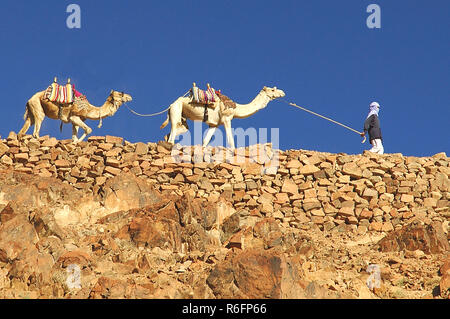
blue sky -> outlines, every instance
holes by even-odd
[[[386,152],[417,156],[429,156],[439,152],[450,154],[450,92],[449,88],[450,26],[450,2],[446,0],[370,0],[350,0],[210,1],[188,1],[48,0],[42,1],[2,0],[0,4],[2,15],[0,22],[0,58],[2,102],[1,106],[0,135],[5,138],[10,131],[18,132],[22,125],[26,101],[36,92],[45,89],[57,75],[62,83],[69,77],[94,105],[102,105],[111,89],[127,92],[134,97],[129,106],[142,114],[161,111],[187,91],[195,81],[202,88],[208,83],[239,103],[249,103],[264,86],[277,86],[285,91],[288,100],[361,131],[369,103],[375,100],[381,104],[380,118]],[[301,149],[338,153],[357,154],[370,147],[357,134],[279,101],[273,101],[267,107],[248,119],[235,119],[232,123],[233,128],[279,128],[279,145],[281,149]],[[170,129],[158,129],[166,115],[142,119],[121,108],[115,116],[104,120],[102,128],[98,130],[96,121],[86,121],[94,130],[92,135],[120,135],[129,141],[158,142]],[[45,119],[40,136],[48,134],[59,139],[70,139],[71,129],[67,124],[60,134],[58,121]],[[81,29],[68,29],[66,8],[71,2],[81,6]],[[377,3],[381,9],[381,29],[369,29],[366,24],[368,4]]]

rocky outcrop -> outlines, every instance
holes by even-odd
[[[22,141],[11,135],[0,142],[0,297],[7,298],[379,298],[448,297],[448,278],[450,174],[450,161],[443,152],[427,158],[405,157],[400,154],[377,155],[366,152],[361,155],[333,154],[299,150],[278,151],[265,144],[235,151],[227,161],[215,161],[224,149],[203,148],[181,163],[176,162],[168,150],[155,143],[130,143],[118,137],[93,137],[77,145],[47,137],[36,139],[26,136]],[[379,265],[382,286],[368,288],[369,265]],[[275,167],[252,156],[256,150],[264,153]],[[237,157],[244,162],[233,162]]]
[[[441,223],[437,222],[434,222],[429,225],[425,225],[419,221],[415,221],[399,230],[391,232],[379,242],[380,250],[385,251],[398,251],[407,250],[411,251],[420,250],[428,254],[433,253],[443,253],[450,251],[450,247],[447,235],[445,234]]]
[[[446,298],[450,298],[450,254],[446,259],[443,264],[440,268],[439,270],[440,274],[442,277],[440,281],[440,293],[442,297]]]

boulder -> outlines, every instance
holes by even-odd
[[[390,232],[387,236],[380,240],[377,244],[379,249],[384,252],[410,250],[408,251],[421,250],[427,254],[445,253],[449,251],[450,249],[449,243],[447,237],[443,231],[442,223],[438,222],[434,222],[429,225],[425,225],[417,221],[415,221],[398,230]]]
[[[248,298],[252,299],[279,298],[297,298],[304,297],[304,291],[305,283],[303,279],[303,272],[294,259],[287,258],[282,254],[275,250],[247,249],[243,251],[238,251],[229,258],[215,266],[205,281],[211,289],[216,298],[231,298],[235,299]]]

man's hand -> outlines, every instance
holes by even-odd
[[[361,132],[360,134],[362,138],[363,137],[365,136],[365,132]]]

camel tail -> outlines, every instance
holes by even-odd
[[[24,114],[23,117],[24,122],[27,118],[28,116],[28,102],[26,105],[26,109]]]
[[[169,116],[167,116],[167,118],[165,122],[164,121],[160,127],[160,129],[162,129],[166,127],[168,125],[169,121]]]

